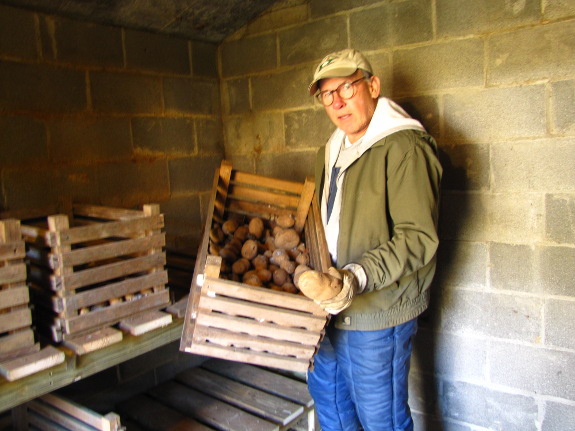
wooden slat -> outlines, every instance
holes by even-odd
[[[106,244],[90,246],[73,250],[60,254],[51,254],[50,259],[50,265],[53,269],[59,266],[75,266],[107,259],[143,252],[152,248],[165,247],[165,233],[145,237],[130,239],[126,239]]]
[[[295,215],[295,223],[294,227],[297,232],[301,233],[304,227],[308,212],[310,209],[311,202],[314,196],[315,188],[313,178],[306,178],[300,197]]]
[[[162,214],[157,216],[103,223],[99,223],[80,227],[76,227],[50,232],[47,239],[48,244],[52,246],[63,245],[70,245],[112,237],[124,237],[140,233],[146,230],[155,229],[161,229],[164,225],[164,218]]]
[[[89,330],[95,329],[114,324],[127,317],[142,311],[154,308],[159,308],[169,303],[169,291],[166,290],[150,294],[137,300],[120,303],[97,310],[91,311],[89,313],[75,317],[60,320],[66,334],[77,334]]]
[[[35,353],[6,362],[0,363],[0,373],[9,381],[13,381],[64,362],[65,356],[63,352],[51,346],[49,346],[36,353]]]
[[[13,354],[10,352],[16,352],[20,349],[26,351],[35,345],[34,337],[34,333],[30,327],[26,327],[25,329],[3,336],[0,341],[0,357],[10,356]]]
[[[268,352],[279,355],[286,356],[292,356],[298,358],[309,358],[314,354],[316,347],[313,345],[307,345],[300,343],[276,340],[265,337],[258,337],[232,331],[203,326],[198,324],[195,329],[194,334],[194,342],[198,342],[203,343],[208,342],[223,346],[232,346],[240,348],[248,348],[260,352]]]
[[[145,214],[139,210],[134,210],[93,205],[81,204],[73,204],[73,212],[75,216],[79,216],[90,217],[113,220],[125,220],[145,217]]]
[[[202,364],[202,367],[211,371],[243,383],[282,397],[307,407],[312,407],[314,402],[308,390],[306,383],[258,367],[220,359],[210,359]]]
[[[136,277],[126,279],[115,283],[111,283],[97,288],[91,289],[68,296],[64,297],[53,297],[53,308],[55,312],[67,315],[67,310],[77,310],[81,308],[88,307],[104,302],[113,298],[120,298],[130,294],[134,294],[160,284],[166,284],[168,281],[167,271],[164,270]]]
[[[32,323],[31,312],[29,308],[24,308],[22,309],[14,310],[9,313],[4,313],[0,314],[0,334],[6,332],[18,329],[23,328],[29,327]]]
[[[11,264],[6,266],[0,267],[0,284],[9,284],[21,282],[26,280],[26,265],[23,263],[19,264]]]
[[[301,194],[302,188],[302,184],[297,182],[262,176],[240,171],[235,171],[233,177],[233,182],[249,184],[261,187],[263,185],[268,188],[280,190],[294,194]]]
[[[52,289],[56,291],[63,290],[72,290],[84,287],[141,272],[157,267],[163,267],[165,264],[165,253],[157,253],[145,256],[129,259],[119,262],[112,263],[59,276],[55,274],[52,278]]]
[[[168,325],[172,323],[172,315],[155,310],[145,312],[130,316],[119,323],[119,328],[135,336],[138,336],[142,334]]]
[[[293,209],[297,208],[299,201],[299,195],[293,195],[281,194],[276,192],[248,187],[236,184],[232,184],[228,193],[228,199],[258,203],[264,203],[267,205],[274,206],[280,208],[288,208]]]
[[[277,425],[257,417],[230,405],[214,399],[199,392],[183,385],[172,382],[169,382],[149,390],[149,394],[165,403],[170,405],[187,416],[195,418],[202,418],[202,421],[210,425],[219,429],[224,429],[228,431],[272,431],[280,429]]]
[[[208,312],[214,311],[232,316],[248,316],[260,322],[270,322],[283,327],[295,327],[317,332],[321,331],[325,324],[325,318],[282,308],[269,306],[244,300],[223,297],[219,296],[203,295],[200,300],[199,308]]]
[[[280,425],[286,425],[303,413],[303,407],[295,403],[234,381],[211,372],[200,368],[195,368],[184,371],[176,376],[176,380],[192,388],[249,412],[255,414]]]
[[[5,243],[0,243],[0,261],[12,260],[15,259],[20,259],[25,257],[25,244],[23,240]]]
[[[122,341],[123,339],[123,332],[111,327],[107,327],[83,336],[68,338],[62,344],[69,348],[78,355],[83,355],[109,346]]]
[[[126,424],[126,416],[138,424],[145,426],[146,430],[159,431],[211,431],[212,429],[182,414],[158,401],[143,395],[138,395],[130,399],[119,404],[117,410],[121,415],[123,423]],[[133,429],[128,425],[127,430]]]
[[[0,290],[0,309],[4,309],[18,306],[23,305],[27,305],[29,302],[29,291],[28,287],[24,285],[25,286],[14,287],[4,290]]]

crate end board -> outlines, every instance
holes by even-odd
[[[52,367],[62,363],[65,361],[65,353],[51,346],[49,346],[37,352],[9,361],[0,364],[0,373],[9,381],[13,381]]]

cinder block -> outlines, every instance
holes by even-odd
[[[252,79],[253,109],[257,111],[308,107],[312,106],[314,102],[307,89],[313,77],[313,70],[308,66],[283,71],[275,74],[263,76],[254,76]]]
[[[195,140],[195,134],[194,121],[192,118],[180,117],[175,118],[165,117],[138,117],[132,119],[132,130],[135,149],[144,155],[147,154],[159,156],[164,155],[172,156],[185,154],[189,155],[197,153],[197,148]]]
[[[153,160],[146,159],[139,161],[120,162],[103,165],[98,168],[98,182],[101,195],[101,204],[109,206],[129,207],[145,203],[166,201],[170,196],[170,191],[167,164],[164,159]]]
[[[575,350],[575,340],[573,336],[575,332],[575,300],[547,299],[545,306],[545,344],[552,346]]]
[[[222,77],[226,78],[234,76],[238,76],[256,72],[260,72],[273,69],[277,67],[277,54],[275,38],[268,35],[254,37],[226,42],[221,45],[221,55]]]
[[[478,86],[483,84],[483,52],[484,48],[483,43],[480,39],[465,39],[446,42],[409,49],[400,49],[394,53],[393,73],[394,87],[394,93],[400,96],[437,90],[470,86]]]
[[[157,76],[126,73],[100,72],[95,71],[90,73],[91,92],[93,109],[98,112],[111,113],[158,113],[162,112],[161,81]]]
[[[168,164],[170,183],[170,190],[172,195],[179,195],[206,191],[212,189],[215,169],[218,167],[221,161],[221,156],[194,156],[169,160]]]
[[[118,160],[130,158],[132,154],[132,147],[130,131],[130,123],[128,119],[120,118],[99,118],[95,117],[79,121],[75,118],[64,118],[47,121],[47,129],[50,136],[50,154],[52,159],[59,163],[64,162],[87,163],[101,162],[111,160]]]
[[[443,146],[439,149],[439,156],[441,164],[444,170],[442,181],[442,188],[445,190],[485,190],[489,189],[490,183],[490,146],[481,144],[463,144],[465,145]]]
[[[316,149],[325,144],[335,129],[335,127],[325,112],[324,107],[317,109],[310,109],[298,111],[285,112],[285,137],[286,147],[291,150],[306,149]]]
[[[531,343],[536,343],[541,340],[543,299],[503,294],[452,289],[444,292],[441,297],[442,305],[442,329],[464,335],[488,336]]]
[[[418,372],[410,371],[408,382],[409,407],[412,411],[416,411],[423,414],[436,415],[439,411],[439,395],[441,386],[440,379],[432,374],[423,374]]]
[[[537,281],[544,287],[546,293],[552,295],[575,297],[575,292],[573,288],[573,282],[575,279],[575,248],[564,246],[540,247],[540,268]]]
[[[177,356],[179,351],[178,344],[180,343],[171,342],[149,352],[144,353],[119,364],[118,366],[120,381],[127,382],[137,377],[153,371],[158,367],[167,364]]]
[[[187,75],[191,74],[188,41],[164,35],[141,31],[125,30],[125,41],[126,61],[128,69],[134,69]]]
[[[545,198],[545,210],[546,238],[551,241],[562,244],[575,244],[575,196],[568,194],[563,195],[559,194],[547,194]]]
[[[23,10],[2,5],[0,8],[0,56],[14,57],[20,59],[35,59],[38,55],[36,45],[35,14]]]
[[[556,402],[549,400],[545,401],[544,416],[541,427],[541,431],[575,431],[575,406]]]
[[[1,116],[0,121],[0,153],[2,156],[0,160],[0,166],[6,167],[15,164],[19,164],[34,163],[43,161],[47,162],[48,153],[47,152],[46,132],[44,123],[33,118],[21,116]]]
[[[161,206],[162,212],[165,216],[165,229],[167,236],[177,237],[183,235],[187,235],[196,228],[200,232],[203,226],[201,216],[200,196],[197,193],[192,195],[184,195],[172,197],[168,201],[162,202]],[[198,231],[198,237],[201,235]],[[198,251],[195,249],[194,254]]]
[[[163,83],[165,111],[170,114],[179,113],[190,113],[212,115],[219,115],[220,110],[219,91],[218,82],[214,80],[202,80],[186,78],[164,78]]]
[[[564,77],[571,77],[575,66],[575,45],[573,35],[575,31],[575,20],[561,22],[538,26],[513,32],[495,35],[489,39],[488,84],[500,84],[517,83],[542,79],[556,79]]]
[[[280,152],[284,147],[283,136],[284,128],[282,115],[278,113],[234,117],[228,118],[224,124],[224,128],[226,147],[226,156],[231,155],[249,155],[255,157],[264,152]]]
[[[294,152],[278,154],[264,154],[256,162],[257,165],[256,174],[266,176],[299,182],[303,182],[307,176],[313,176],[313,169],[315,158],[315,151],[301,151],[299,152]]]
[[[218,78],[217,53],[218,46],[211,43],[206,43],[198,41],[194,41],[192,44],[192,72],[194,76],[198,76]]]
[[[438,251],[438,261],[435,280],[438,285],[443,286],[470,287],[476,289],[485,289],[486,283],[487,244],[479,242],[457,241],[441,241]]]
[[[536,400],[532,397],[505,392],[464,382],[444,382],[442,401],[443,417],[452,419],[491,429],[510,431],[537,431],[538,407]]]
[[[120,28],[70,20],[58,17],[42,15],[40,21],[42,48],[44,58],[48,60],[79,65],[123,67],[124,63],[122,40],[122,32]]]
[[[343,15],[323,20],[297,26],[278,32],[279,45],[280,49],[280,66],[295,65],[320,59],[331,52],[342,49],[347,48],[347,28],[346,19]],[[311,81],[313,70],[309,70],[310,76],[309,80]]]
[[[575,142],[571,139],[558,138],[558,139],[533,140],[526,142],[520,142],[492,145],[493,187],[495,191],[562,191],[575,190],[575,166],[572,162],[575,158]]]
[[[249,113],[251,106],[249,84],[249,79],[242,79],[234,79],[223,81],[224,94],[224,98],[223,102],[225,107],[225,112],[228,114],[245,114]]]
[[[490,276],[490,284],[492,289],[503,290],[508,290],[520,292],[532,292],[541,293],[541,289],[534,281],[536,258],[534,250],[530,245],[518,244],[508,244],[493,242],[489,244],[490,262],[489,260]]]
[[[412,117],[418,120],[425,128],[428,133],[433,136],[436,140],[440,140],[440,117],[438,96],[420,96],[418,97],[407,97],[395,99],[396,102]],[[384,95],[389,93],[381,92]]]
[[[437,19],[437,29],[438,37],[459,36],[474,34],[480,34],[522,26],[539,23],[540,17],[540,0],[527,0],[519,2],[502,2],[498,0],[475,0],[467,1],[464,9],[457,0],[438,0],[436,9]]]
[[[551,396],[573,401],[575,400],[575,368],[573,364],[575,360],[575,352],[530,346],[522,344],[515,344],[492,341],[489,359],[490,365],[490,378],[492,383],[536,394],[540,396]]]
[[[351,46],[363,51],[378,49],[385,47],[395,47],[407,44],[427,41],[433,37],[432,18],[431,14],[432,10],[430,1],[424,0],[407,0],[409,1],[388,3],[372,8],[359,10],[350,14],[350,28]]]
[[[546,119],[546,98],[544,85],[533,85],[522,87],[495,88],[481,89],[464,89],[444,96],[444,122],[446,126],[445,139],[449,141],[460,141],[470,143],[490,143],[497,140],[540,137],[547,134]]]
[[[569,0],[552,0],[547,2],[546,1],[543,11],[543,17],[546,19],[557,19],[567,17],[572,17],[575,13],[575,3]]]
[[[378,0],[332,0],[327,2],[324,0],[309,0],[312,18],[315,18],[340,12],[372,4],[378,2]]]
[[[197,135],[197,143],[200,154],[209,155],[216,155],[223,158],[224,152],[223,134],[222,123],[219,119],[215,118],[214,119],[208,118],[198,118],[195,120]]]
[[[553,133],[560,134],[571,134],[575,133],[575,80],[563,81],[550,83],[552,96],[551,101],[551,118],[552,116],[551,126]]]
[[[47,112],[51,114],[79,112],[85,110],[87,105],[85,75],[84,71],[66,69],[42,64],[25,64],[6,61],[0,61],[0,104],[0,111],[28,111]]]

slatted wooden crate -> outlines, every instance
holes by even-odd
[[[32,430],[49,431],[55,430],[68,431],[122,431],[126,429],[121,424],[120,416],[113,412],[102,415],[86,407],[60,396],[52,394],[48,394],[27,403],[27,415],[28,429]]]
[[[65,354],[50,346],[41,349],[39,343],[35,342],[35,337],[32,326],[32,318],[29,303],[29,290],[26,282],[25,245],[21,235],[20,222],[15,219],[0,220],[0,374],[10,382],[61,363],[65,360]]]
[[[315,202],[313,180],[308,178],[304,184],[265,177],[234,170],[229,162],[224,161],[216,171],[210,206],[198,255],[187,306],[180,349],[187,352],[287,370],[306,371],[312,364],[312,358],[323,335],[329,315],[306,296],[252,286],[220,277],[221,257],[208,255],[210,231],[214,223],[222,224],[232,213],[251,217],[256,216],[266,219],[282,214],[290,214],[294,217],[296,230],[301,231],[310,255],[312,268],[326,271],[331,263],[317,206]]]
[[[165,235],[162,231],[164,220],[158,205],[145,205],[141,211],[90,205],[73,205],[71,214],[57,214],[23,222],[22,231],[27,246],[28,276],[39,329],[54,342],[61,342],[80,355],[122,340],[122,332],[114,327],[136,335],[170,323],[171,315],[158,311],[168,305],[170,301],[167,279],[165,250]]]

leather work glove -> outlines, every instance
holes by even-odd
[[[341,291],[333,298],[320,301],[318,303],[324,310],[333,315],[337,314],[350,306],[353,298],[358,293],[359,287],[358,281],[354,273],[348,270],[340,269],[333,267],[328,268],[328,276],[332,277],[339,280],[341,284]]]

